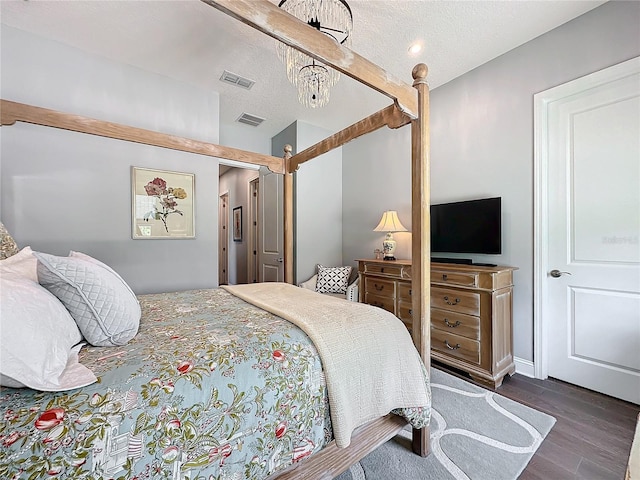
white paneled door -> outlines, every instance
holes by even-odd
[[[542,241],[539,285],[542,289],[541,315],[546,339],[546,363],[548,376],[559,379],[635,403],[640,402],[640,59],[635,59],[536,95],[537,124],[543,132],[537,132],[542,159],[541,204],[538,220],[545,234]]]
[[[283,175],[271,173],[266,167],[261,167],[259,176],[260,190],[258,223],[260,230],[258,244],[259,282],[284,282],[284,233],[283,210]]]

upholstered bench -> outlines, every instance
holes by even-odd
[[[359,302],[359,279],[356,271],[350,267],[325,267],[321,265],[317,265],[318,273],[314,275],[309,279],[299,284],[297,286],[325,294],[355,302]]]

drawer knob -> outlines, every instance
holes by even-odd
[[[412,289],[411,290],[410,288],[408,293],[410,297],[412,294]]]
[[[374,284],[374,288],[378,291],[382,291],[384,289],[384,285],[382,285]]]
[[[412,315],[412,309],[409,309],[408,313],[410,314],[408,315]]]
[[[380,267],[380,272],[383,273],[384,273],[384,267],[382,267],[381,269]]]
[[[449,305],[455,305],[459,303],[460,301],[459,297],[458,299],[457,297],[454,302],[452,302],[450,301],[448,296],[444,296],[444,301]]]
[[[461,324],[460,321],[457,321],[454,323],[449,322],[445,317],[444,322],[447,327],[453,328],[457,327]]]
[[[442,280],[445,281],[447,280],[447,274],[442,274]]]
[[[451,346],[448,342],[448,340],[444,340],[444,342],[447,348],[451,350],[456,350],[460,348],[461,348],[460,344],[456,344],[455,346]]]

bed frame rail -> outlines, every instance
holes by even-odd
[[[353,432],[350,445],[344,448],[337,448],[334,440],[321,450],[310,457],[298,463],[294,464],[284,471],[270,476],[267,480],[330,480],[344,472],[352,465],[396,435],[407,426],[407,421],[396,415],[390,414],[360,427]]]

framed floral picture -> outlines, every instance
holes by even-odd
[[[233,241],[238,242],[242,242],[242,206],[238,206],[233,209],[233,215],[232,219],[233,223]]]
[[[195,174],[132,167],[132,239],[182,239],[195,237],[195,210],[194,206],[195,192]]]

